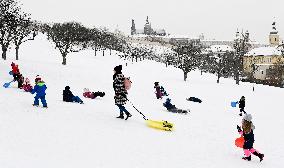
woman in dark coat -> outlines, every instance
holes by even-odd
[[[124,81],[125,77],[124,76],[121,71],[122,71],[122,65],[119,65],[114,68],[113,82],[113,86],[115,94],[114,98],[115,100],[115,105],[117,105],[120,111],[120,115],[116,118],[119,118],[124,119],[124,114],[125,112],[126,116],[125,120],[132,116],[126,109],[124,106],[126,104],[127,100],[127,93],[128,95],[126,88],[125,90]]]

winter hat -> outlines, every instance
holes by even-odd
[[[11,66],[15,66],[15,63],[13,62],[12,61]]]
[[[160,82],[154,82],[154,84],[156,87],[159,83]]]
[[[169,98],[167,98],[166,101],[169,102],[172,100]]]
[[[43,80],[42,79],[38,74],[35,79],[35,82],[39,82]]]
[[[70,90],[70,88],[71,87],[67,86],[66,85],[65,90]]]
[[[243,117],[243,121],[244,120],[251,122],[252,120],[252,115],[251,114],[247,114]]]
[[[122,71],[122,65],[119,65],[114,68],[114,69],[116,72],[117,73],[118,73]]]

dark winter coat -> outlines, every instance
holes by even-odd
[[[36,84],[34,88],[31,92],[32,94],[37,93],[36,95],[39,97],[45,96],[47,94],[45,92],[47,88],[44,82],[40,82]]]
[[[245,134],[243,131],[243,136],[245,141],[244,144],[243,149],[249,149],[253,148],[254,138],[254,134],[252,129],[248,134]]]
[[[153,87],[156,89],[156,97],[158,98],[162,98],[162,94],[161,89],[159,85]]]
[[[73,100],[74,95],[72,93],[69,89],[65,88],[65,90],[63,90],[63,101],[68,102],[72,102]]]
[[[244,109],[245,105],[245,99],[240,99],[239,103],[239,107],[240,109]]]
[[[168,111],[170,111],[174,109],[176,109],[175,105],[172,104],[171,101],[167,100],[164,104],[163,102],[163,106],[167,108]]]
[[[17,80],[18,84],[18,88],[22,88],[23,86],[24,81],[24,77],[20,74],[19,73]]]
[[[126,104],[127,100],[127,93],[128,95],[126,88],[125,90],[124,81],[125,77],[124,76],[122,73],[118,73],[113,76],[113,86],[115,94],[114,98],[115,100],[115,105],[122,105]]]
[[[186,100],[200,103],[203,101],[201,99],[194,97],[189,97],[191,98],[187,98]]]

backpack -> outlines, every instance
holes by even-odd
[[[130,79],[130,77],[125,77],[124,80],[124,85],[126,90],[130,90],[132,82]]]

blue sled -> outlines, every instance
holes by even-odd
[[[238,103],[239,102],[231,102],[231,106],[234,107],[236,107]]]

